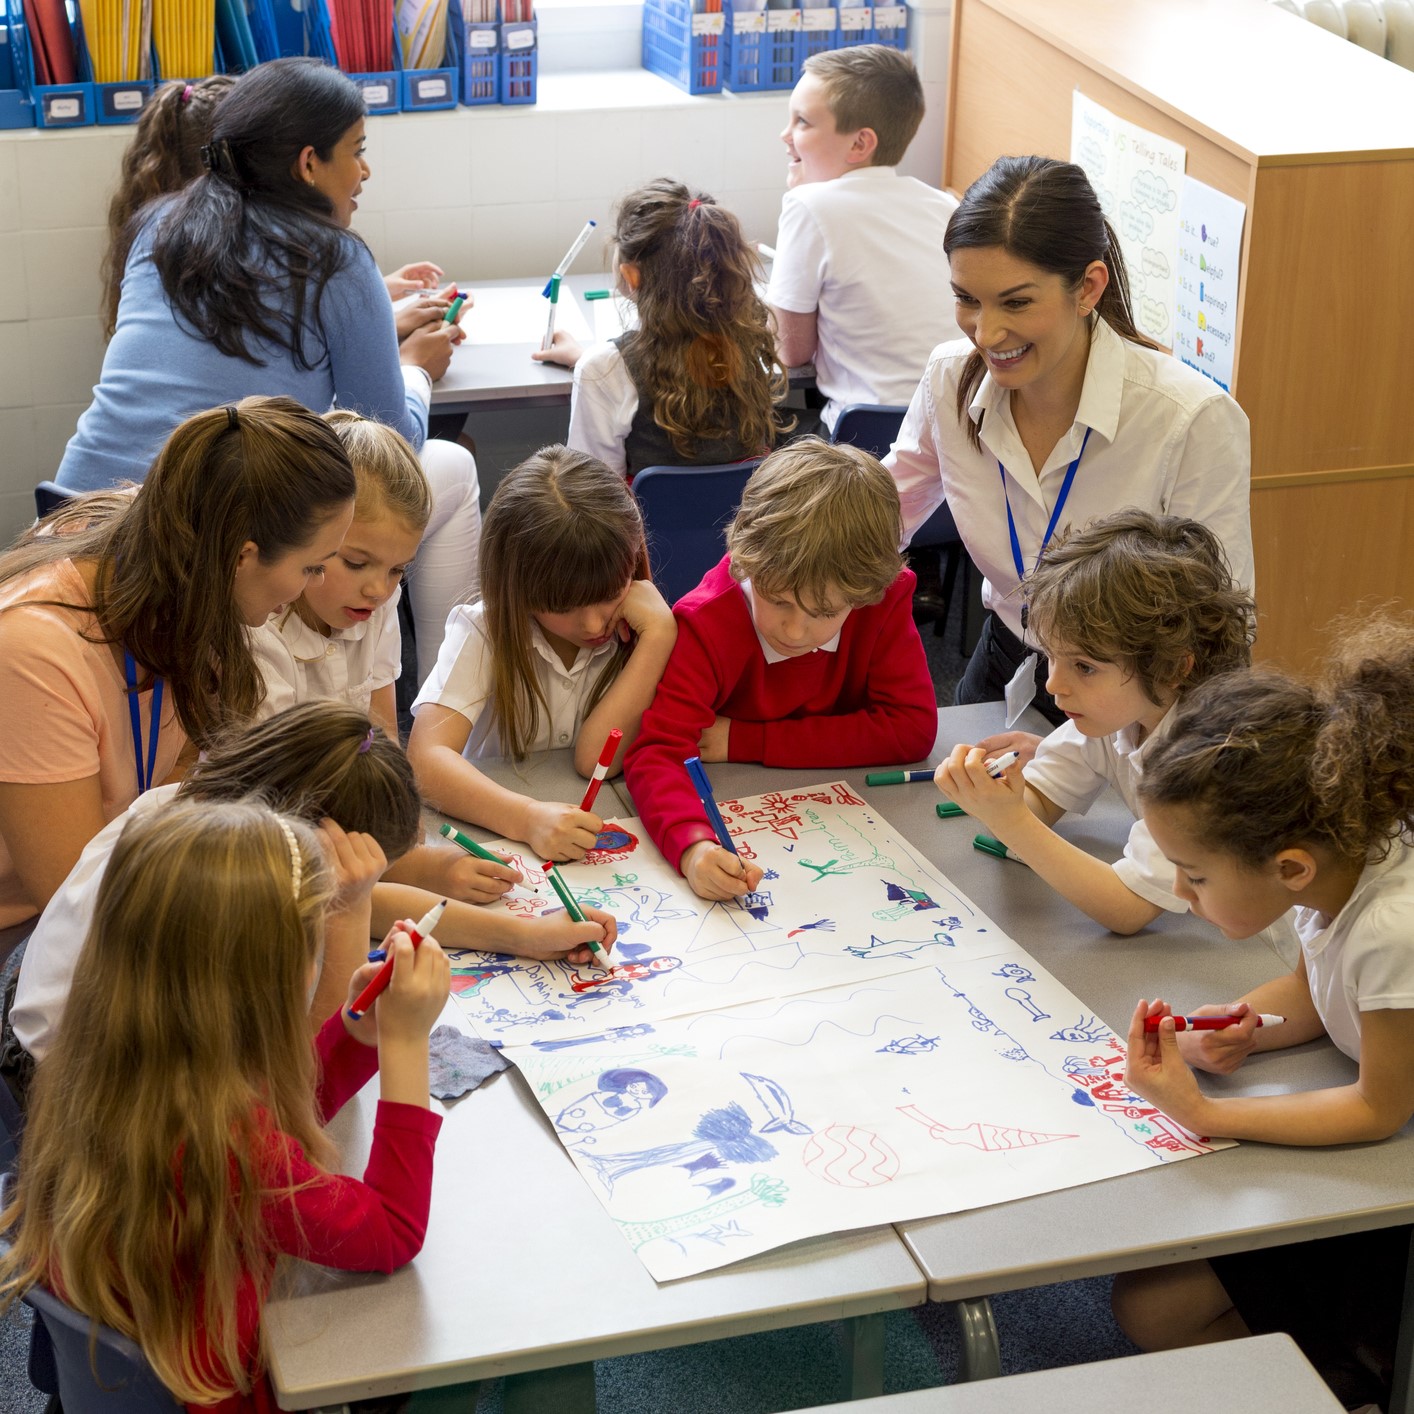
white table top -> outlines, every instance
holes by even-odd
[[[1245,1407],[1291,1414],[1337,1414],[1343,1408],[1288,1336],[1278,1334],[916,1391],[799,1412],[803,1414],[824,1414],[825,1409],[853,1414],[1016,1414],[1020,1411],[1043,1411],[1047,1414],[1091,1414],[1104,1409],[1146,1409],[1175,1406],[1197,1410],[1217,1408],[1228,1402],[1229,1391]]]
[[[391,1277],[353,1275],[296,1264],[289,1283],[268,1305],[265,1325],[272,1377],[281,1407],[291,1409],[462,1382],[800,1324],[905,1308],[923,1302],[924,1280],[892,1227],[881,1227],[804,1242],[721,1270],[661,1286],[655,1283],[583,1181],[517,1071],[505,1071],[450,1107],[437,1144],[430,1226],[419,1258]],[[482,763],[498,783],[545,797],[578,800],[584,786],[564,751],[523,764]],[[342,1151],[344,1172],[361,1173],[366,1161],[378,1088],[370,1084],[328,1127]],[[616,811],[606,787],[598,802],[608,814]]]

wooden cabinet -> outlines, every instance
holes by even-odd
[[[1414,75],[1259,0],[954,0],[944,185],[960,192],[1002,154],[1069,156],[1073,90],[1187,148],[1187,173],[1246,203],[1233,391],[1252,423],[1252,513],[1260,620],[1257,656],[1295,669],[1315,662],[1329,642],[1327,628],[1336,615],[1381,601],[1414,602]]]

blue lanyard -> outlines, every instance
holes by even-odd
[[[149,739],[145,772],[143,759],[141,726],[137,690],[137,666],[132,654],[125,650],[125,671],[135,760],[136,780],[139,796],[153,786],[163,697],[164,681],[161,677],[155,678],[149,712]]]
[[[1047,527],[1037,558],[1038,564],[1059,522],[1090,435],[1091,429],[1087,427],[1080,451],[1068,467],[1063,484]],[[998,458],[998,465],[1002,481],[1012,553],[1019,583],[1025,576],[1025,569],[1018,536],[1006,487],[1006,470]]]

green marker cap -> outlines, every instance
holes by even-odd
[[[610,297],[612,291],[606,290],[595,290],[585,292],[583,298],[588,301],[594,301],[606,299]]]
[[[935,807],[936,815],[942,819],[956,818],[965,814],[963,808],[954,802],[940,802]]]
[[[1002,859],[1008,858],[1008,850],[1002,842],[990,836],[983,834],[979,834],[974,837],[973,844],[974,849],[991,854]]]

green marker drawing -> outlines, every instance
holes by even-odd
[[[763,1173],[752,1175],[749,1189],[718,1199],[703,1206],[675,1216],[646,1221],[615,1220],[636,1251],[651,1241],[685,1231],[734,1211],[739,1211],[759,1201],[769,1207],[780,1207],[785,1201],[789,1190],[786,1184]]]

